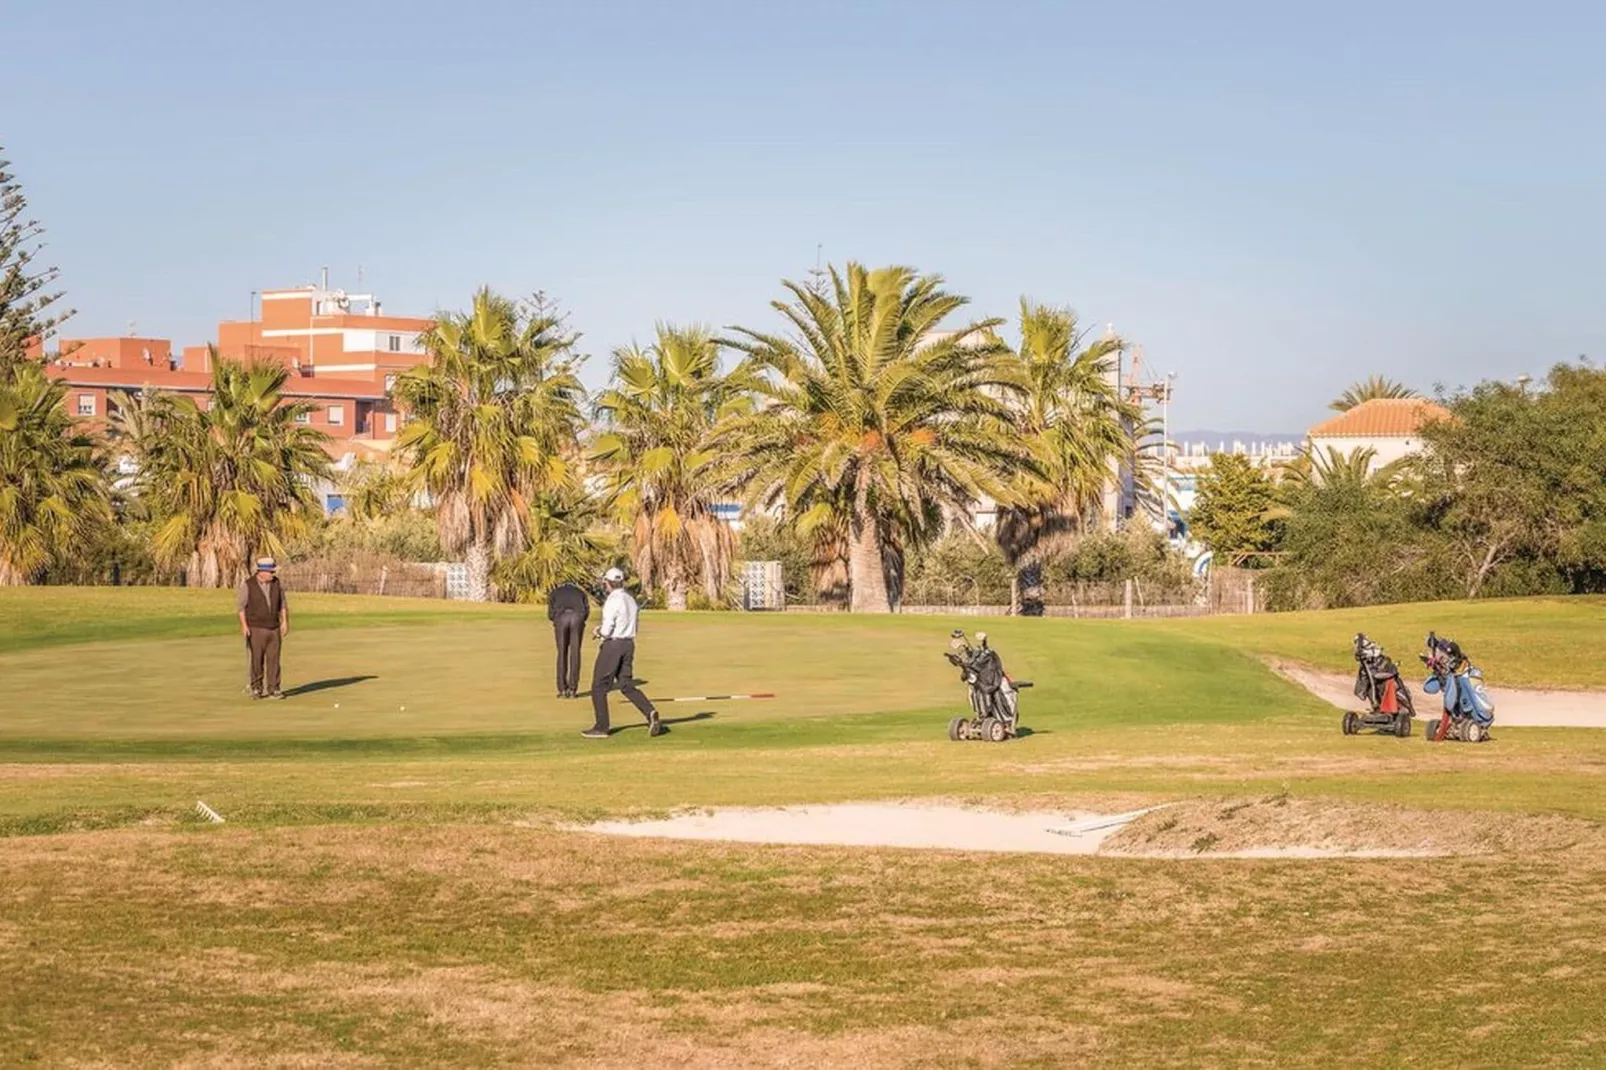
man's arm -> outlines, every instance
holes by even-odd
[[[288,599],[281,585],[280,592],[280,609],[279,618],[281,639],[288,634],[290,625],[290,616],[288,606]]]
[[[242,632],[245,636],[249,637],[250,629],[246,619],[246,609],[248,602],[247,587],[243,584],[237,590],[237,604],[238,616]]]

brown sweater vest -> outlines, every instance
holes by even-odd
[[[254,577],[246,581],[247,603],[245,611],[246,624],[253,629],[275,629],[279,628],[283,597],[278,579],[270,582],[266,593]]]

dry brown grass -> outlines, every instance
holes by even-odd
[[[1567,850],[1606,851],[1606,831],[1598,823],[1563,817],[1455,811],[1424,811],[1389,805],[1362,805],[1282,796],[1190,800],[1170,805],[1140,817],[1101,845],[1105,855],[1208,855],[1259,850],[1302,849],[1351,852],[1409,852],[1437,855],[1530,855]]]
[[[1123,1065],[1368,1062],[1569,1064],[1606,1038],[1590,1008],[1606,997],[1606,938],[1592,919],[1606,912],[1606,846],[1585,822],[1496,822],[1493,837],[1510,852],[1463,858],[1329,862],[1154,861],[614,840],[507,826],[143,830],[12,838],[0,850],[0,1063],[333,1066],[416,1064],[697,1067]],[[1213,829],[1256,827],[1304,836],[1378,830],[1369,818],[1261,799],[1191,804],[1174,812]],[[1359,1009],[1381,1002],[1423,1018],[1408,1031],[1383,1032]]]

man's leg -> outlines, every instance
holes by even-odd
[[[568,694],[572,697],[577,694],[580,680],[582,647],[584,636],[583,623],[576,614],[569,619],[569,631],[568,662],[566,674]]]
[[[620,642],[616,640],[605,640],[600,646],[594,668],[592,687],[592,696],[595,718],[593,731],[608,732],[610,725],[608,691],[619,672],[621,653]]]
[[[567,646],[570,639],[567,626],[568,620],[566,614],[560,614],[554,624],[554,636],[556,652],[556,688],[558,697],[566,697],[569,689],[567,681]]]
[[[250,688],[253,695],[259,696],[264,693],[263,684],[265,653],[265,631],[261,629],[252,629],[248,638],[248,644],[250,655]]]
[[[264,629],[264,693],[275,696],[281,694],[281,632],[277,629]]]
[[[644,694],[634,686],[633,660],[634,648],[634,640],[624,640],[625,648],[618,673],[619,678],[623,681],[622,693],[645,718],[653,735],[660,734],[661,730],[658,713]]]

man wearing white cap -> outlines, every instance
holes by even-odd
[[[259,698],[283,699],[280,687],[280,659],[282,638],[289,632],[289,615],[287,599],[276,574],[276,563],[270,556],[257,559],[255,575],[241,584],[237,592],[237,603],[240,625],[249,645],[251,658],[250,683],[252,697]]]
[[[651,736],[661,735],[664,730],[658,713],[647,698],[634,686],[633,663],[639,608],[636,602],[624,588],[624,574],[619,568],[610,568],[603,577],[608,593],[603,605],[601,621],[594,634],[602,640],[594,665],[592,696],[595,718],[595,725],[581,734],[587,738],[607,738],[610,730],[608,691],[617,684],[624,695],[646,718]]]

